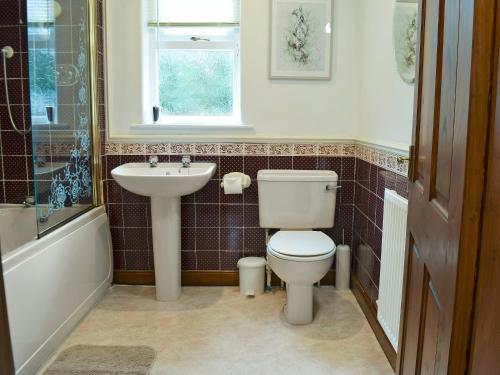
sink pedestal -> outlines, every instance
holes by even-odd
[[[181,233],[181,225],[180,221],[181,215],[180,197],[169,197],[151,196],[151,203],[154,261],[156,288],[156,296],[158,301],[173,301],[179,298],[181,294],[181,249],[180,245]]]
[[[189,195],[203,188],[214,174],[216,169],[216,163],[198,163],[193,163],[188,167],[180,163],[158,163],[153,169],[149,163],[130,163],[124,164],[112,170],[111,174],[121,187],[135,194],[151,197],[151,205],[153,240],[154,262],[156,286],[156,293],[158,301],[173,301],[179,298],[181,293],[181,196]],[[185,155],[182,159],[189,159]]]

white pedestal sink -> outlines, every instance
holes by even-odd
[[[171,301],[179,298],[181,291],[180,213],[180,197],[193,193],[203,188],[213,175],[216,169],[216,163],[192,163],[190,167],[182,167],[182,163],[158,163],[156,167],[151,167],[149,163],[129,163],[115,168],[111,173],[116,182],[125,189],[137,194],[151,197],[151,206],[156,289],[157,299],[161,301]]]

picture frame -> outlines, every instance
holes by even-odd
[[[269,79],[322,80],[331,80],[332,53],[332,39],[333,25],[332,16],[333,0],[271,0],[270,52]]]
[[[394,7],[393,26],[393,37],[394,53],[398,74],[403,81],[408,84],[414,84],[416,72],[417,46],[418,24],[418,2],[415,0],[396,0]]]

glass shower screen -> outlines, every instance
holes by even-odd
[[[88,209],[93,206],[92,175],[91,98],[91,87],[89,55],[89,21],[87,0],[27,0],[28,38],[28,49],[34,176],[35,193],[38,233],[42,234]]]

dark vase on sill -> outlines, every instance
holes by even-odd
[[[156,106],[153,106],[153,119],[154,123],[158,122],[160,115],[160,107]]]

